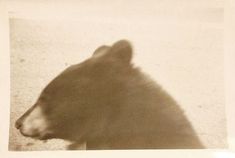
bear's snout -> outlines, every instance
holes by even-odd
[[[48,133],[47,127],[48,129],[48,124],[45,118],[41,108],[40,106],[34,106],[31,108],[24,114],[15,122],[15,127],[20,130],[21,134],[25,136],[33,137],[37,137],[39,138],[44,137],[46,133]]]

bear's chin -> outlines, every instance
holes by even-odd
[[[52,133],[50,132],[43,132],[39,133],[31,134],[24,133],[24,132],[20,130],[20,132],[23,136],[28,137],[39,140],[45,140],[55,138],[57,137]]]

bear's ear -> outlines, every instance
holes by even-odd
[[[113,44],[113,45],[107,53],[108,53],[108,57],[109,56],[116,60],[121,61],[125,63],[130,63],[132,56],[132,49],[131,45],[128,41],[124,40],[121,40],[117,42]]]
[[[96,57],[103,56],[105,53],[106,55],[106,52],[111,48],[108,46],[105,45],[101,46],[95,50],[92,56],[92,57]]]

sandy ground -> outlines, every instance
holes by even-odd
[[[155,1],[145,5],[132,1],[128,1],[124,6],[119,3],[109,3],[105,1],[100,4],[93,3],[87,4],[85,2],[73,8],[79,8],[78,14],[72,18],[47,19],[14,17],[10,19],[11,79],[11,114],[9,146],[9,150],[63,150],[68,143],[62,140],[50,140],[46,142],[38,141],[28,138],[23,137],[14,127],[15,120],[27,110],[36,100],[41,91],[48,82],[54,78],[57,74],[70,65],[80,62],[89,57],[98,46],[105,44],[111,44],[117,40],[125,38],[132,42],[135,54],[133,62],[140,67],[165,88],[172,97],[181,105],[205,146],[208,148],[225,148],[227,145],[226,140],[224,83],[223,50],[223,14],[222,1],[217,1],[213,4],[211,0],[197,1],[182,1]],[[123,10],[117,10],[119,6]]]

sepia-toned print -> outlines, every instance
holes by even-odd
[[[226,126],[224,68],[224,49],[223,0],[216,1],[204,0],[193,0],[165,1],[157,0],[137,1],[131,0],[125,1],[115,0],[111,2],[104,0],[97,2],[91,0],[81,1],[36,2],[10,0],[9,5],[10,78],[10,113],[9,136],[8,151],[44,151],[67,150],[126,150],[135,149],[139,150],[152,149],[156,152],[160,149],[224,149],[228,147]]]

